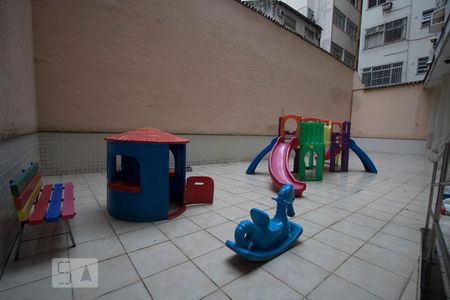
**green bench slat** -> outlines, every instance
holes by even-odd
[[[10,186],[11,192],[14,197],[18,197],[22,191],[23,191],[27,184],[34,176],[38,171],[39,167],[39,163],[31,163],[31,165],[19,175],[14,179],[10,181]]]

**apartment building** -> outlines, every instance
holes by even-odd
[[[286,3],[318,24],[322,27],[322,31],[320,47],[329,52],[338,59],[354,69],[357,63],[358,50],[359,44],[360,4],[360,0],[285,0]]]
[[[428,69],[432,40],[435,36],[430,27],[435,4],[435,0],[363,0],[362,9],[358,74],[366,87],[379,86],[424,80],[423,79]]]
[[[299,34],[300,35],[307,40],[318,46],[320,45],[321,35],[322,28],[312,20],[286,3],[281,1],[267,0],[257,0],[253,1],[241,1],[244,3],[251,6],[260,12]]]

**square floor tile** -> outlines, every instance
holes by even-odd
[[[420,230],[425,224],[425,222],[419,221],[415,219],[407,218],[397,215],[392,219],[392,223],[394,223],[414,229]]]
[[[120,242],[116,236],[100,239],[79,244],[75,247],[69,249],[69,256],[72,258],[96,258],[100,261],[107,259],[124,254],[125,251]]]
[[[262,269],[257,269],[244,275],[222,288],[223,291],[232,299],[281,299],[301,299],[301,295]]]
[[[337,275],[366,290],[384,299],[398,299],[400,296],[403,289],[407,282],[407,279],[378,267],[374,265],[354,257],[352,257],[341,266],[340,266],[336,272]]]
[[[329,273],[308,261],[296,255],[289,252],[286,252],[262,266],[268,272],[301,294],[306,295],[314,289]]]
[[[234,241],[234,235],[237,224],[231,221],[228,221],[228,222],[211,227],[207,229],[206,230],[211,234],[224,243],[228,240]]]
[[[249,214],[249,212],[236,206],[229,206],[215,211],[224,217],[230,220],[232,220],[248,216]]]
[[[130,252],[136,250],[156,244],[167,240],[167,239],[156,226],[152,226],[146,228],[124,233],[119,235],[121,241],[127,252]]]
[[[361,259],[404,277],[408,279],[413,272],[418,259],[413,259],[403,255],[372,244],[368,243],[355,253],[355,256]]]
[[[383,221],[388,221],[392,219],[394,217],[395,213],[390,213],[367,207],[365,207],[358,211],[359,214],[371,217],[378,220]]]
[[[152,246],[130,253],[129,256],[140,276],[143,278],[147,277],[177,265],[187,260],[187,258],[172,242],[168,241],[163,243]]]
[[[183,218],[179,219],[173,220],[160,224],[156,225],[165,235],[171,239],[197,231],[201,230],[201,227],[186,218]]]
[[[336,231],[330,229],[326,229],[313,237],[313,239],[326,244],[332,247],[347,253],[351,254],[364,244],[364,241]]]
[[[314,210],[299,216],[302,218],[301,219],[305,220],[327,227],[336,222],[340,220],[340,218],[332,217],[325,213],[317,211],[318,210]]]
[[[382,221],[363,215],[356,213],[355,213],[344,219],[347,221],[364,226],[371,228],[378,231],[379,230],[387,223],[383,221]]]
[[[330,272],[334,270],[349,257],[349,254],[343,252],[324,244],[317,241],[313,239],[308,239],[290,250],[292,252],[300,256]]]
[[[201,299],[204,300],[228,300],[230,299],[223,291],[219,290],[216,291]]]
[[[129,259],[126,255],[124,255],[101,262],[98,265],[98,288],[74,288],[74,299],[91,299],[122,287],[139,280],[139,277]]]
[[[308,295],[308,299],[313,300],[322,300],[326,299],[341,300],[379,300],[379,298],[374,295],[343,279],[334,275],[331,275],[316,288],[312,293]]]
[[[210,227],[227,222],[229,220],[215,212],[209,212],[207,213],[201,214],[190,217],[190,220],[203,228],[207,228]]]
[[[195,258],[211,251],[219,248],[224,245],[212,235],[205,231],[200,231],[195,233],[194,233],[174,239],[173,241],[190,259]]]
[[[72,299],[72,289],[68,288],[52,288],[52,279],[53,278],[49,277],[44,279],[32,282],[6,291],[0,292],[0,299],[16,300],[49,300]]]
[[[216,285],[211,281],[191,262],[187,262],[173,268],[166,270],[143,280],[154,300],[155,299],[199,299],[211,293],[217,289]]]
[[[343,220],[339,222],[330,227],[330,229],[341,232],[353,237],[363,240],[367,240],[374,235],[377,231],[373,229],[357,224],[344,220]]]
[[[301,217],[296,217],[290,220],[302,226],[303,230],[302,236],[305,237],[310,237],[325,229],[327,227],[308,221],[304,219],[300,216]]]
[[[405,255],[414,259],[418,257],[419,253],[419,248],[418,244],[402,238],[396,237],[382,232],[378,232],[373,238],[369,240],[369,242],[382,247],[401,254]]]
[[[388,223],[382,230],[382,232],[384,232],[394,236],[406,239],[416,243],[420,243],[421,239],[421,231],[417,229],[413,229],[393,223]]]
[[[103,300],[121,300],[125,299],[136,300],[151,300],[151,297],[141,280],[114,291],[108,293],[96,299]]]
[[[410,280],[407,285],[401,296],[400,300],[416,300],[417,288],[417,283],[411,280]]]
[[[52,276],[52,258],[68,258],[68,250],[63,250],[61,251],[48,253],[22,258],[17,261],[13,260],[8,261],[0,281],[0,290],[11,288],[44,278]]]
[[[226,247],[222,247],[209,253],[192,260],[205,274],[219,286],[222,286],[241,276],[260,265],[260,264],[248,261],[242,258]]]

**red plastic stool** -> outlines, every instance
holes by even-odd
[[[185,187],[184,196],[184,205],[195,204],[213,204],[214,188],[214,182],[211,177],[203,176],[193,176],[188,178],[187,177],[187,182]]]

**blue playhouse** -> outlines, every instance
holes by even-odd
[[[173,218],[181,214],[186,209],[183,200],[186,178],[186,145],[189,140],[152,128],[144,128],[106,137],[107,145],[107,210],[113,217],[131,221],[154,221]],[[170,158],[170,151],[173,155],[173,169],[169,168]]]

